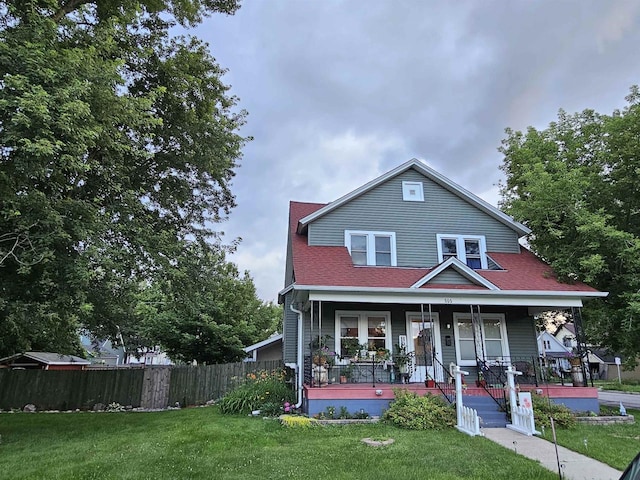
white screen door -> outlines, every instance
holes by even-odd
[[[443,377],[439,369],[434,369],[433,361],[434,354],[437,360],[442,362],[441,355],[441,348],[439,326],[439,321],[436,314],[433,315],[433,322],[430,321],[428,313],[423,316],[419,313],[412,313],[407,315],[407,329],[409,334],[407,352],[414,352],[414,366],[412,375],[410,379],[411,382],[422,382],[429,377],[438,381],[443,381],[443,378],[436,378],[435,373],[437,370],[439,377]]]

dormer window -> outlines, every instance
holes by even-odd
[[[422,202],[424,201],[423,184],[422,182],[404,181],[402,183],[403,201],[413,201]]]
[[[437,234],[439,264],[445,261],[449,258],[454,257],[473,269],[487,269],[486,242],[484,236],[450,235],[445,235]]]
[[[347,230],[345,233],[345,244],[351,256],[354,265],[385,266],[396,266],[396,257],[395,236],[395,232],[355,231]]]

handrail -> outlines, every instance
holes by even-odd
[[[455,392],[455,378],[447,368],[434,356],[433,358],[434,374],[434,381],[435,385],[441,392],[445,398],[450,404],[454,404]],[[443,379],[443,381],[438,381],[439,377]]]
[[[484,360],[477,358],[476,360],[478,368],[477,379],[476,385],[484,389],[487,393],[501,409],[505,409],[506,400],[504,386],[506,385],[507,381],[506,373],[500,368],[496,368]]]

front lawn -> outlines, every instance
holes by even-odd
[[[628,392],[640,393],[640,381],[634,380],[626,380],[621,383],[617,381],[595,381],[594,385],[603,389],[604,390],[610,390]]]
[[[300,429],[284,428],[275,420],[234,416],[223,416],[214,408],[195,408],[176,411],[146,413],[0,414],[0,470],[3,479],[261,479],[377,479],[382,478],[429,479],[554,479],[558,476],[535,463],[483,438],[471,438],[454,430],[438,431],[409,431],[383,425],[355,425]],[[359,441],[365,437],[383,439],[391,437],[396,440],[393,445],[377,448],[364,445]]]
[[[574,428],[557,430],[557,440],[558,444],[577,452],[598,460],[620,470],[624,470],[629,463],[640,451],[640,427],[639,423],[631,424],[616,424],[599,426],[579,423]],[[626,411],[635,417],[636,422],[640,422],[640,410],[630,410]],[[546,428],[544,434],[544,438],[552,442],[551,430]]]

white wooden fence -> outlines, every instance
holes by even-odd
[[[472,436],[483,436],[480,430],[480,424],[479,417],[476,410],[463,405],[462,390],[462,375],[468,375],[468,372],[461,371],[458,365],[454,370],[456,386],[456,391],[457,429],[462,432]]]

